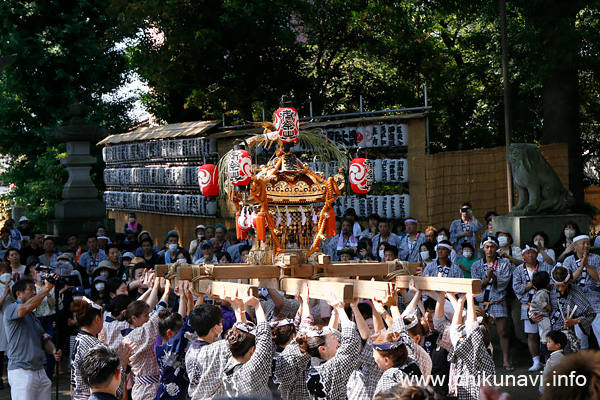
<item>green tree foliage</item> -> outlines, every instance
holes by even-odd
[[[281,95],[296,90],[302,91],[303,83],[307,81],[301,67],[302,54],[297,51],[296,38],[288,1],[277,0],[269,1],[174,1],[152,0],[137,1],[115,0],[114,6],[123,16],[124,24],[119,27],[125,33],[137,37],[137,44],[130,53],[132,66],[148,83],[152,90],[145,98],[146,105],[159,119],[170,122],[178,122],[206,118],[220,119],[223,112],[234,110],[229,120],[251,120],[255,109],[265,101],[275,105]]]
[[[60,193],[67,177],[66,170],[58,163],[65,154],[65,144],[56,146],[49,144],[45,132],[68,122],[67,113],[70,104],[80,102],[87,106],[90,120],[114,132],[124,131],[131,123],[126,115],[131,101],[114,97],[115,90],[126,81],[127,60],[123,53],[115,48],[115,44],[123,39],[114,32],[117,16],[108,12],[109,0],[28,1],[4,0],[0,4],[0,55],[18,54],[15,63],[5,69],[0,79],[0,153],[10,156],[9,168],[3,175],[4,184],[12,184],[16,186],[5,200],[11,205],[25,205],[38,228],[45,229],[45,218],[53,215],[53,204],[60,200]],[[97,184],[101,184],[103,163],[99,162],[91,173]],[[94,155],[100,156],[97,148]]]

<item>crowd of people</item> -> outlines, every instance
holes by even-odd
[[[28,228],[28,219],[8,220],[0,231],[0,308],[5,329],[0,329],[0,364],[8,357],[8,381],[13,399],[49,399],[54,370],[71,374],[72,399],[216,399],[220,398],[343,399],[476,399],[487,395],[479,390],[481,381],[495,374],[491,333],[494,325],[499,337],[503,363],[499,368],[512,369],[509,349],[515,337],[527,343],[532,360],[530,371],[564,370],[565,365],[585,371],[598,363],[590,351],[574,357],[589,357],[588,362],[565,356],[600,344],[600,256],[590,253],[590,240],[573,221],[566,223],[557,243],[551,247],[547,233],[539,231],[521,248],[515,245],[510,232],[494,231],[489,212],[482,224],[476,219],[468,202],[460,207],[460,218],[452,222],[449,229],[428,227],[422,233],[415,219],[388,221],[376,215],[367,216],[365,229],[352,208],[338,221],[338,235],[324,242],[323,251],[335,261],[406,261],[420,263],[418,275],[480,279],[483,291],[480,295],[419,290],[412,282],[407,288],[389,284],[385,295],[344,303],[332,295],[326,300],[311,299],[307,284],[293,297],[272,289],[261,289],[257,298],[247,291],[229,299],[194,291],[192,283],[180,280],[176,285],[155,273],[154,266],[167,263],[216,264],[244,263],[255,241],[252,230],[244,241],[236,239],[236,231],[221,224],[196,227],[190,244],[184,248],[178,231],[168,231],[160,249],[149,231],[144,229],[132,212],[122,232],[111,237],[103,226],[87,236],[84,248],[75,234],[65,238],[69,246],[60,253],[53,238]],[[545,382],[539,388],[547,394],[560,389]],[[597,371],[590,375],[589,385],[600,385]]]

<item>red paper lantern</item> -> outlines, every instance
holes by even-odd
[[[368,193],[371,189],[373,182],[373,171],[372,164],[369,159],[363,158],[356,158],[351,162],[349,171],[350,183],[352,188],[355,193],[360,194],[364,194]]]
[[[297,110],[294,107],[281,105],[276,111],[274,115],[274,121],[277,133],[281,141],[285,143],[294,143],[298,139],[299,131],[299,119]]]
[[[244,186],[250,184],[252,173],[251,171],[252,163],[251,157],[248,151],[241,149],[231,151],[228,161],[228,173],[231,183],[236,186]]]
[[[199,185],[202,195],[206,197],[215,196],[219,195],[218,174],[218,167],[213,164],[206,164],[199,167],[198,174],[198,179]]]
[[[236,213],[236,231],[238,239],[247,239],[247,231],[252,228],[252,215],[247,208],[243,208],[241,211]]]

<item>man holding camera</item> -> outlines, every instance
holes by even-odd
[[[51,340],[49,335],[45,334],[41,324],[33,312],[50,292],[59,278],[56,274],[50,274],[46,279],[44,286],[40,292],[36,294],[35,282],[31,279],[22,279],[14,283],[12,290],[17,301],[7,307],[4,313],[4,323],[7,335],[8,379],[11,389],[11,399],[16,400],[50,400],[51,394],[51,382],[44,369],[45,352],[53,354],[56,360],[60,361],[62,350],[57,350]]]
[[[457,251],[462,250],[462,243],[467,242],[474,244],[476,243],[476,232],[482,229],[483,225],[473,216],[472,207],[470,203],[466,202],[460,207],[461,219],[453,221],[450,227],[450,241],[455,247]]]

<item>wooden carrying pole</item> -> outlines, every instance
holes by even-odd
[[[450,293],[472,293],[476,295],[481,294],[482,292],[481,280],[477,279],[457,278],[426,277],[422,276],[398,276],[395,281],[397,287],[408,288],[411,279],[415,280],[415,285],[417,289],[435,291],[442,291]]]
[[[352,302],[354,297],[353,284],[349,283],[333,282],[326,282],[293,278],[285,278],[281,280],[280,290],[281,290],[288,295],[296,295],[301,289],[304,282],[308,283],[310,299],[328,299],[331,293],[336,296],[338,300],[348,303]]]
[[[194,290],[199,293],[207,293],[209,286],[211,287],[211,293],[216,295],[222,298],[227,297],[233,298],[236,297],[242,297],[249,289],[253,297],[258,297],[258,287],[251,285],[227,282],[204,280],[199,280],[194,283]]]
[[[371,299],[373,298],[382,299],[388,288],[389,282],[361,280],[333,277],[323,277],[318,280],[325,282],[335,282],[353,284],[353,296],[358,298]],[[312,293],[309,294],[312,298]]]
[[[283,275],[299,278],[311,278],[314,274],[314,267],[310,264],[300,264],[286,269],[276,265],[269,265],[257,266],[245,264],[227,264],[209,265],[199,264],[200,272],[215,280],[246,279],[264,279],[279,278]],[[385,263],[371,262],[335,262],[316,266],[323,276],[342,277],[366,276],[381,277],[395,271],[404,271],[408,274],[413,274],[420,263],[396,262]],[[194,277],[193,266],[185,264],[176,267],[180,279],[189,280]],[[166,265],[155,265],[156,276],[164,277],[172,264]]]

